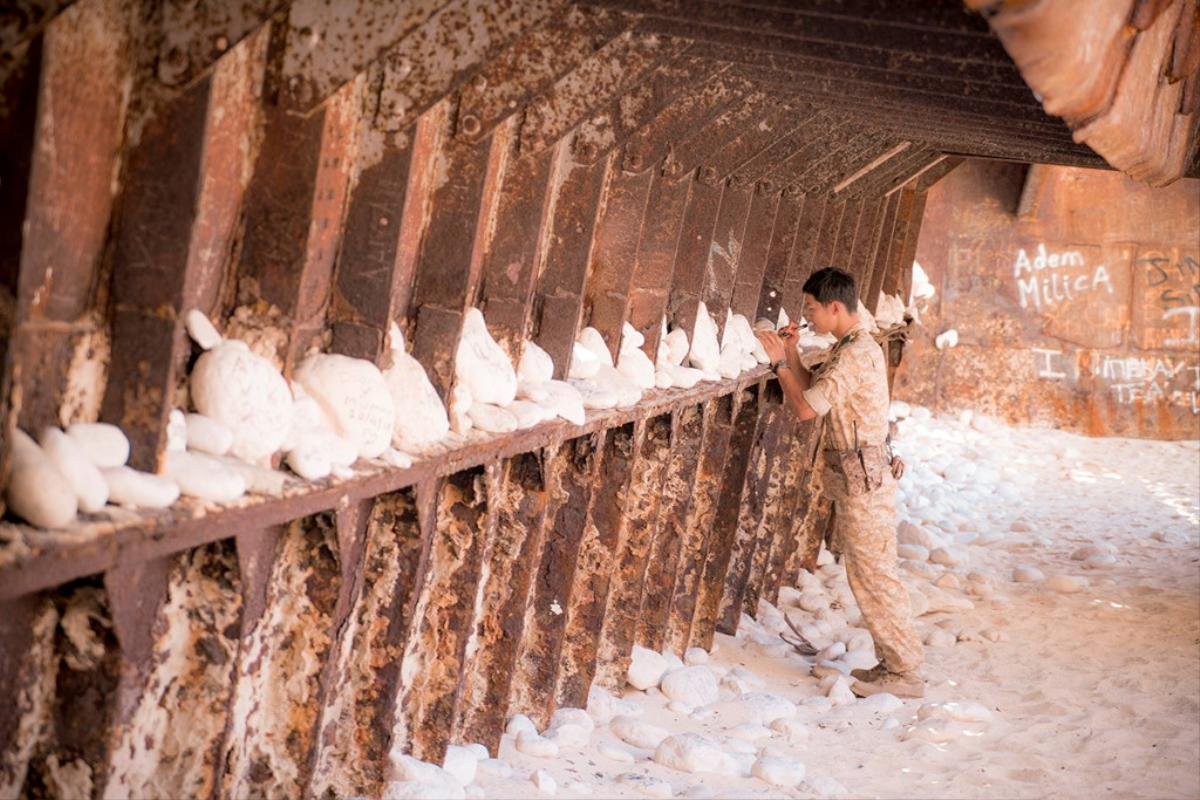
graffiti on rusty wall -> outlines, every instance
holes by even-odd
[[[917,258],[937,290],[925,311],[923,332],[897,378],[897,396],[945,410],[974,408],[1017,423],[1046,424],[1092,434],[1172,438],[1200,436],[1200,181],[1184,181],[1163,191],[1137,187],[1120,175],[1095,171],[968,161],[930,191]],[[936,335],[951,329],[958,331],[958,347],[938,351],[931,342]]]

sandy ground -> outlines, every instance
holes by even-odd
[[[589,709],[594,731],[543,732],[560,744],[557,756],[535,757],[518,750],[513,737],[505,736],[499,760],[481,761],[464,793],[469,797],[1029,797],[1200,797],[1200,449],[1197,444],[1086,438],[1053,430],[1005,427],[979,417],[930,419],[927,410],[917,409],[900,421],[900,449],[911,466],[900,493],[901,540],[923,539],[941,565],[925,560],[920,548],[906,548],[901,570],[913,596],[919,631],[927,643],[926,697],[920,700],[849,701],[840,687],[809,674],[813,663],[779,642],[783,612],[819,642],[837,670],[873,663],[839,564],[827,563],[795,589],[784,589],[778,609],[764,603],[755,620],[745,617],[736,638],[720,635],[705,669],[719,688],[717,702],[689,710],[686,692],[626,689],[620,700],[594,690]],[[629,738],[699,733],[719,752],[697,750],[700,772],[683,771],[655,762],[653,748],[632,746]],[[777,787],[752,774],[760,756],[774,756],[784,783],[801,782]],[[447,791],[393,783],[389,793],[400,798]],[[1035,569],[1029,582],[1013,581],[1017,567]]]

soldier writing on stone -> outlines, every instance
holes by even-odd
[[[825,362],[810,372],[801,365],[794,328],[758,333],[785,396],[802,421],[821,417],[826,428],[822,451],[824,488],[835,505],[835,535],[841,545],[849,583],[874,642],[880,663],[870,670],[853,670],[853,690],[859,697],[885,692],[902,697],[923,697],[923,681],[918,672],[923,660],[923,649],[913,625],[908,595],[897,575],[896,476],[887,442],[889,397],[884,352],[859,319],[857,290],[852,275],[831,266],[813,273],[803,286],[803,314],[816,334],[830,333],[837,338]]]

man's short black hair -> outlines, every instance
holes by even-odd
[[[810,295],[821,305],[827,305],[834,301],[841,301],[849,313],[856,313],[858,308],[858,297],[854,277],[844,270],[834,267],[825,267],[811,274],[803,286],[802,293]]]

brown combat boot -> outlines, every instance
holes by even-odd
[[[876,694],[889,693],[899,698],[919,698],[924,697],[924,681],[915,673],[888,673],[869,682],[855,680],[851,685],[851,690],[857,697],[864,698]]]

